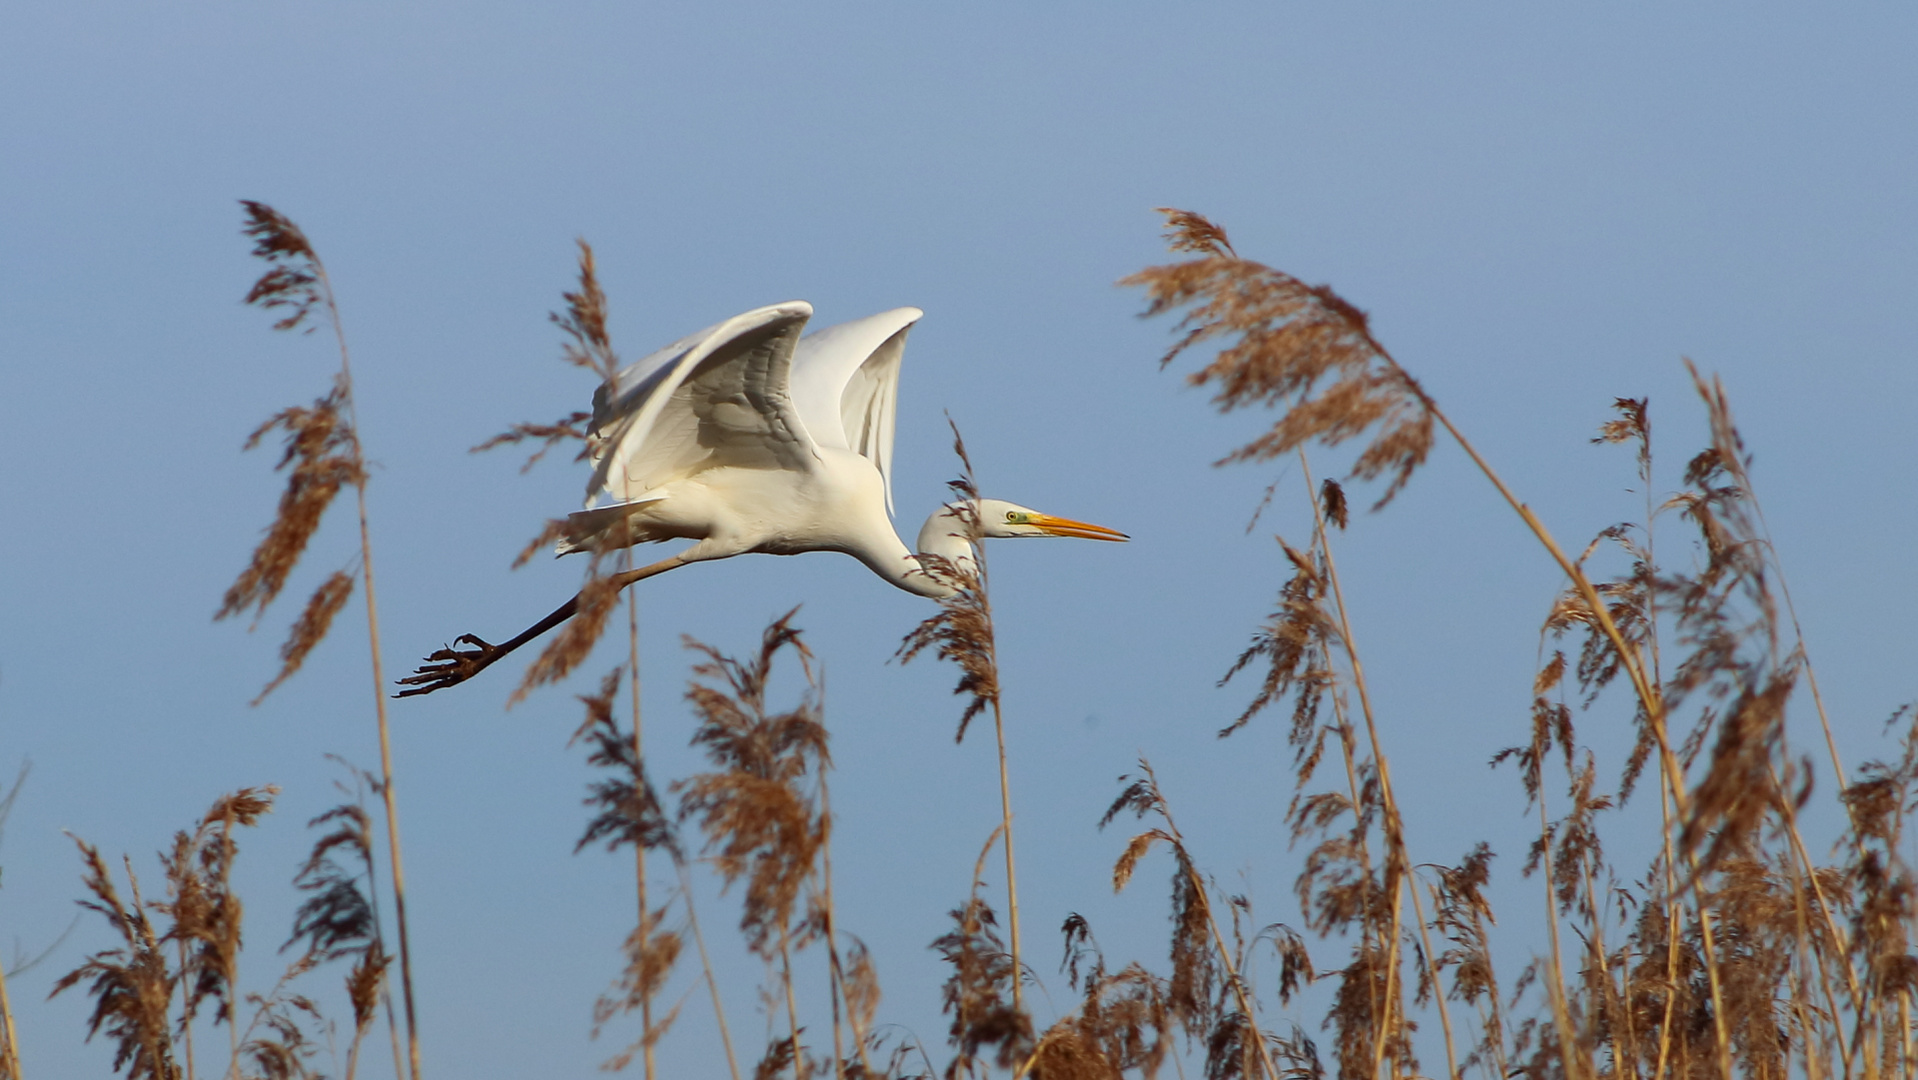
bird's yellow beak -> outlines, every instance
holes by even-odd
[[[1130,540],[1127,534],[1101,526],[1041,513],[1032,513],[1026,523],[1039,528],[1049,535],[1122,542]]]

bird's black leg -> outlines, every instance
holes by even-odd
[[[396,681],[411,688],[397,692],[396,697],[422,695],[466,681],[506,655],[572,617],[577,611],[579,596],[575,596],[539,622],[511,640],[495,646],[472,634],[460,635],[452,645],[430,654],[414,674]],[[471,649],[458,649],[458,645],[471,645]]]
[[[431,653],[412,675],[396,680],[398,684],[409,688],[396,693],[396,697],[424,695],[466,681],[498,660],[571,618],[578,610],[581,595],[577,594],[543,619],[512,639],[499,645],[493,645],[472,634],[465,634],[455,639],[453,645]],[[685,564],[686,560],[675,556],[641,568],[620,572],[611,576],[616,592],[635,582]],[[472,646],[461,650],[460,645]]]

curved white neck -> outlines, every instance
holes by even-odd
[[[885,580],[902,590],[933,599],[940,599],[954,595],[958,591],[927,573],[916,556],[890,528],[886,528],[883,541],[876,535],[872,537],[874,544],[848,551]],[[970,564],[970,549],[962,537],[950,535],[963,532],[963,525],[948,508],[943,507],[928,519],[919,536],[919,550],[955,562],[964,557]]]
[[[966,538],[967,526],[950,504],[942,506],[928,517],[917,539],[917,550],[922,553],[939,556],[954,564],[964,562],[969,569],[972,564],[973,549]]]

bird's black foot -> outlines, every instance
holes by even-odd
[[[455,639],[454,645],[471,645],[471,649],[443,648],[429,655],[414,674],[397,680],[398,684],[410,687],[397,693],[396,697],[421,695],[458,684],[478,674],[507,651],[469,633]]]

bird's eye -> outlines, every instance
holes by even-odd
[[[1008,511],[1006,514],[1006,521],[1009,523],[1022,523],[1025,519],[1025,515],[1014,511]]]

